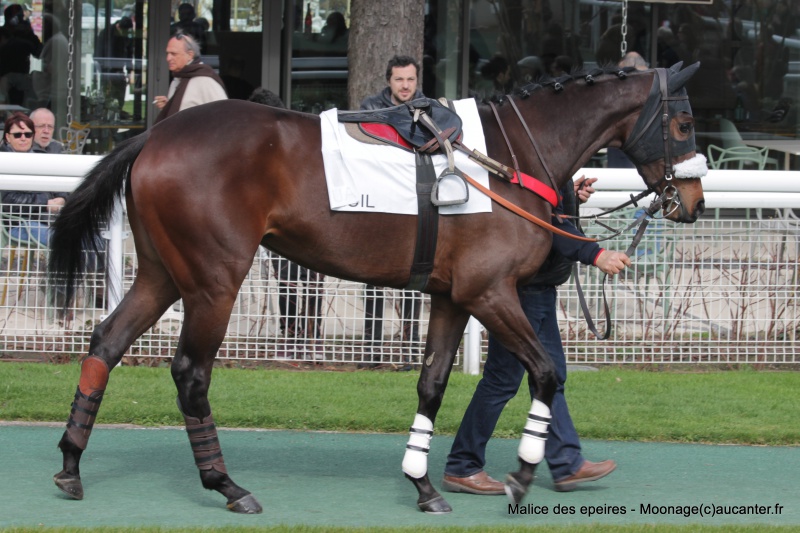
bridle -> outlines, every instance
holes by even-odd
[[[650,94],[643,106],[643,110],[622,148],[636,165],[651,161],[647,158],[648,150],[643,150],[643,156],[638,149],[642,143],[652,143],[651,137],[659,137],[664,150],[658,155],[664,159],[665,165],[664,175],[653,184],[648,184],[646,189],[637,195],[631,195],[629,200],[611,209],[588,216],[567,216],[563,218],[576,218],[591,219],[607,229],[611,230],[599,221],[599,217],[612,213],[631,205],[638,207],[638,202],[654,193],[658,196],[645,211],[646,216],[635,221],[629,226],[603,239],[593,239],[599,241],[611,239],[639,224],[646,225],[647,217],[654,217],[662,207],[666,206],[664,217],[668,216],[680,208],[681,204],[677,189],[671,182],[676,177],[672,157],[673,152],[670,142],[670,106],[672,102],[688,101],[688,96],[685,91],[677,96],[669,96],[667,69],[659,68],[654,69],[658,82],[654,79]],[[512,96],[508,94],[507,99],[527,137],[551,187],[555,188],[555,180],[535,139]],[[494,102],[488,102],[511,156],[512,163],[516,172],[520,172],[518,160]],[[695,149],[693,135],[691,141],[681,153],[687,153]],[[615,74],[622,80],[628,76],[624,69]],[[594,83],[590,74],[586,79],[587,83]],[[657,126],[656,120],[660,117],[660,129],[656,131]],[[660,195],[656,189],[666,184]],[[523,98],[529,93],[523,91]],[[640,228],[641,234],[645,230]]]
[[[677,189],[672,182],[676,178],[675,169],[672,161],[673,151],[670,134],[670,107],[672,102],[688,102],[688,96],[685,89],[681,89],[680,94],[673,96],[669,95],[667,69],[655,68],[655,74],[658,80],[658,92],[652,90],[635,125],[628,138],[623,144],[621,148],[637,166],[651,161],[645,149],[644,155],[639,151],[640,143],[654,143],[657,133],[656,119],[660,118],[660,136],[663,149],[661,153],[664,161],[664,174],[655,184],[649,184],[642,197],[654,192],[658,195],[657,188],[665,185],[658,198],[664,207],[666,217],[681,207],[680,199]],[[681,149],[681,153],[674,155],[682,155],[695,150],[694,135],[689,140],[676,143]],[[636,202],[631,202],[622,206],[629,205]]]

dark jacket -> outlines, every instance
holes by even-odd
[[[34,191],[13,191],[0,191],[0,200],[2,203],[2,212],[28,219],[41,221],[47,223],[50,219],[50,214],[47,209],[47,202],[52,199],[58,197],[67,198],[67,193],[57,193]],[[0,151],[7,152],[14,152],[10,145],[4,142],[0,146]]]
[[[380,92],[364,99],[361,104],[360,109],[365,110],[371,110],[382,109],[396,106],[391,99],[391,89],[387,86]],[[424,98],[424,94],[418,89],[412,99]]]
[[[49,200],[59,197],[66,198],[66,193],[58,193],[34,191],[14,191],[2,191],[2,209],[3,213],[14,215],[26,219],[49,223],[51,217],[47,209],[47,204]]]
[[[64,147],[62,143],[58,141],[52,140],[46,148],[41,147],[38,143],[34,141],[32,145],[32,152],[36,153],[59,154],[64,153]]]
[[[537,274],[525,285],[556,286],[563,284],[569,279],[573,263],[577,260],[588,265],[593,265],[597,257],[603,249],[596,242],[585,242],[554,234],[551,251]],[[554,212],[553,224],[557,227],[574,235],[584,236],[583,232],[577,228],[570,219],[559,219],[557,214],[578,215],[577,199],[574,190],[573,180],[569,180],[565,186],[560,190],[561,200]]]

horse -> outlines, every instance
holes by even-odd
[[[79,466],[112,371],[127,350],[178,298],[184,299],[185,319],[170,369],[202,487],[222,493],[230,511],[256,514],[263,509],[253,494],[236,484],[226,469],[208,397],[214,359],[224,337],[234,301],[260,244],[313,271],[378,286],[402,288],[410,283],[417,230],[416,215],[332,211],[326,193],[319,116],[232,100],[191,108],[118,145],[89,171],[54,222],[48,268],[50,282],[65,287],[68,303],[84,273],[84,246],[111,215],[115,203],[124,196],[139,263],[135,281],[111,315],[94,328],[66,427],[59,444],[64,468],[53,477],[56,484],[70,499],[84,498]],[[700,65],[640,71],[603,68],[522,87],[495,106],[477,105],[490,159],[511,164],[559,190],[601,147],[621,147],[634,162],[646,186],[663,200],[662,215],[676,222],[693,223],[704,210],[701,175],[675,171],[700,157],[694,145],[694,121],[684,85]],[[441,514],[453,511],[428,478],[427,459],[434,426],[462,334],[472,314],[523,363],[536,392],[518,451],[520,468],[506,477],[506,493],[513,502],[523,501],[542,456],[556,380],[552,362],[536,337],[519,304],[516,287],[536,273],[549,251],[553,233],[496,204],[490,212],[439,217],[435,259],[423,290],[431,299],[429,327],[417,388],[418,404],[401,469],[418,491],[417,507],[426,513]],[[490,190],[537,220],[550,220],[554,207],[522,186],[493,176]]]

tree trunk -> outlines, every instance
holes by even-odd
[[[424,0],[398,0],[390,2],[383,0],[351,0],[351,24],[348,41],[348,59],[349,65],[348,88],[350,109],[358,109],[362,100],[366,97],[382,90],[386,85],[385,71],[388,60],[395,55],[409,55],[422,64],[424,29]],[[422,87],[421,71],[417,86]]]

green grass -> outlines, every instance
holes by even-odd
[[[571,372],[567,383],[567,398],[580,437],[591,439],[779,445],[800,445],[800,427],[797,423],[797,400],[800,387],[800,372],[714,371],[695,373],[655,372],[610,368],[594,372]],[[216,422],[223,427],[406,433],[415,413],[417,373],[290,371],[279,370],[215,368],[210,396]],[[0,363],[0,420],[65,422],[79,377],[79,364]],[[97,422],[147,425],[184,425],[175,403],[175,389],[167,368],[121,367],[113,371]],[[453,373],[436,424],[436,434],[454,434],[479,377]],[[517,437],[521,431],[530,402],[525,390],[509,403],[497,427],[496,436]]]
[[[9,533],[77,533],[87,531],[94,533],[254,533],[281,533],[287,531],[298,533],[350,533],[359,532],[382,533],[405,532],[412,533],[486,533],[487,527],[448,527],[360,528],[299,526],[287,527],[281,526],[257,528],[228,526],[223,528],[177,528],[173,529],[165,528],[138,527],[114,528],[103,527],[99,528],[12,528],[0,530]],[[800,527],[792,526],[768,526],[764,525],[742,526],[706,526],[695,524],[685,526],[663,525],[623,525],[615,526],[594,524],[582,526],[504,526],[501,530],[505,533],[689,533],[784,533],[800,531]]]

